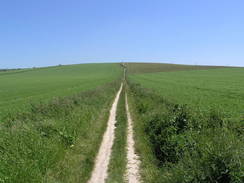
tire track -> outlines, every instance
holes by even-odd
[[[127,94],[125,95],[126,99],[126,108],[128,125],[127,134],[127,164],[126,177],[126,181],[129,183],[139,183],[141,179],[139,171],[140,162],[139,157],[135,152],[135,144],[133,134],[133,123],[129,110],[128,102],[127,98]]]
[[[116,117],[117,105],[119,100],[120,94],[122,90],[123,84],[121,84],[121,86],[116,96],[112,106],[110,110],[110,115],[108,121],[107,127],[105,132],[103,138],[100,148],[95,161],[95,165],[90,179],[89,179],[88,183],[105,183],[108,173],[107,172],[110,159],[115,136],[114,132],[115,132]]]

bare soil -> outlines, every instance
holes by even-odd
[[[111,108],[106,131],[105,131],[101,145],[95,161],[95,165],[90,179],[88,182],[89,183],[104,183],[106,179],[108,174],[107,172],[112,150],[113,142],[114,144],[115,133],[116,115],[117,105],[119,100],[120,94],[122,90],[123,85],[121,83],[121,86],[118,92]]]
[[[126,177],[126,181],[129,183],[139,183],[141,178],[140,177],[139,170],[140,162],[139,157],[135,152],[135,144],[133,134],[133,122],[130,113],[128,104],[127,95],[126,96],[126,108],[128,124],[127,141],[127,164]]]

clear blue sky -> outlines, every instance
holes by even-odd
[[[124,60],[129,61],[168,62],[174,63],[197,64],[226,65],[235,65],[244,66],[244,0],[0,0],[0,68],[6,68],[25,67],[92,62],[112,62]]]

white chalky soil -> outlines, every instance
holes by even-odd
[[[135,152],[135,148],[134,146],[135,144],[133,136],[133,123],[129,110],[127,96],[126,94],[126,108],[128,124],[127,141],[127,164],[126,177],[126,181],[128,181],[128,183],[139,183],[140,181],[140,176],[139,171],[140,161],[138,156]]]
[[[121,86],[117,94],[112,106],[110,110],[110,115],[108,121],[106,132],[104,134],[101,146],[100,147],[97,157],[96,156],[95,166],[90,179],[88,182],[89,183],[104,183],[107,177],[108,166],[109,164],[111,154],[115,136],[114,131],[115,133],[116,115],[117,105],[119,100],[120,94],[122,90],[122,83]]]

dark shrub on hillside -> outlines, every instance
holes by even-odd
[[[238,119],[229,119],[222,113],[216,110],[202,111],[197,109],[193,109],[185,105],[175,104],[149,90],[144,90],[138,85],[131,84],[131,89],[136,102],[135,103],[138,120],[138,122],[143,124],[145,134],[149,141],[154,155],[159,161],[158,167],[162,169],[164,179],[159,182],[174,183],[244,183],[244,129],[243,122]]]
[[[162,110],[157,110],[157,112],[149,117],[150,118],[146,120],[146,126],[145,130],[149,137],[151,144],[152,142],[152,147],[157,158],[161,163],[170,162],[177,162],[181,155],[182,155],[182,150],[178,149],[179,143],[179,141],[185,140],[179,135],[187,128],[188,118],[189,118],[187,112],[186,106],[182,105],[176,105],[171,108],[167,107],[162,108]]]
[[[165,178],[164,182],[176,183],[180,182],[185,183],[244,183],[244,177],[243,172],[244,168],[243,166],[244,160],[244,153],[242,150],[243,142],[237,139],[235,134],[227,129],[218,128],[213,130],[208,130],[201,134],[202,135],[195,136],[195,140],[197,143],[193,150],[187,150],[183,158],[176,164],[169,169],[169,176]]]
[[[176,162],[178,159],[176,151],[176,144],[171,138],[176,132],[177,130],[172,123],[173,122],[164,115],[161,115],[157,114],[153,116],[152,116],[150,120],[148,121],[146,129],[146,133],[148,134],[151,144],[152,142],[152,147],[157,158],[159,160],[163,163],[168,161],[172,162]]]
[[[174,125],[176,126],[177,130],[177,132],[178,134],[182,132],[187,128],[188,124],[188,120],[190,119],[188,110],[186,105],[182,105],[176,104],[173,109],[172,112],[172,116],[174,116]]]

